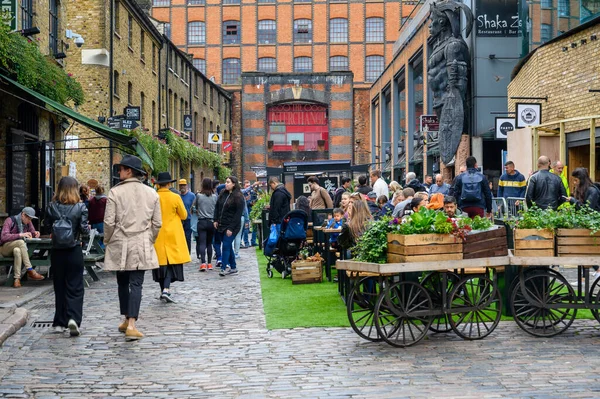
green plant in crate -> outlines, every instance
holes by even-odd
[[[270,203],[271,194],[264,192],[258,195],[258,199],[252,207],[252,211],[250,213],[250,219],[252,221],[261,219],[262,212]]]
[[[377,221],[370,222],[365,232],[358,239],[355,247],[352,248],[352,253],[355,254],[355,259],[359,261],[377,263],[385,263],[387,260],[387,235],[397,224],[398,219],[393,219],[390,217],[385,217]],[[396,220],[396,224],[394,224],[394,220]]]

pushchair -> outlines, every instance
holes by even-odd
[[[271,256],[267,256],[268,261],[267,268],[267,274],[269,278],[273,278],[273,269],[279,272],[283,278],[291,274],[291,263],[298,257],[298,253],[305,243],[306,237],[306,233],[308,226],[308,216],[303,210],[293,210],[286,214],[282,221],[278,238],[276,245]]]

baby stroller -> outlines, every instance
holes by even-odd
[[[286,214],[283,219],[280,228],[279,236],[274,250],[271,256],[267,256],[268,261],[267,268],[267,274],[269,278],[273,277],[273,269],[277,270],[283,278],[291,274],[291,264],[298,256],[298,251],[302,248],[306,238],[306,231],[308,227],[308,216],[303,210],[293,210]]]

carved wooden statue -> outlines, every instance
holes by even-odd
[[[469,36],[473,26],[473,15],[471,11],[465,4],[450,0],[431,4],[429,29],[433,45],[428,61],[428,84],[433,92],[433,108],[439,119],[439,133],[441,160],[445,163],[450,162],[455,155],[458,148],[465,125],[466,115],[465,99],[467,90],[467,83],[470,65],[469,64],[470,57],[468,47],[461,34],[460,23],[461,9],[466,15],[466,36]]]

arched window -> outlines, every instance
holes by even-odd
[[[384,19],[378,17],[366,18],[366,30],[365,28],[366,36],[366,42],[384,42]]]
[[[277,72],[276,58],[265,57],[263,58],[259,58],[258,61],[258,70],[259,72],[272,73]]]
[[[239,58],[228,58],[223,60],[222,68],[223,78],[223,84],[239,84],[241,75],[241,66]]]
[[[332,56],[334,57],[330,57],[330,71],[348,71],[348,57],[344,56]]]
[[[240,21],[223,21],[223,44],[240,44]]]
[[[198,45],[205,44],[206,38],[206,34],[205,23],[200,21],[193,22],[188,22],[188,45]]]
[[[346,43],[348,40],[348,20],[344,18],[335,18],[330,20],[330,30],[329,28],[330,36],[330,43]]]
[[[299,19],[294,21],[294,43],[312,43],[312,21],[307,19]]]
[[[307,72],[312,72],[312,58],[308,57],[297,57],[295,58],[294,59],[294,72],[300,72],[298,73]]]
[[[385,67],[384,58],[383,56],[374,55],[372,56],[366,56],[366,76],[365,78],[367,82],[372,82],[376,80],[380,76],[383,71]]]

